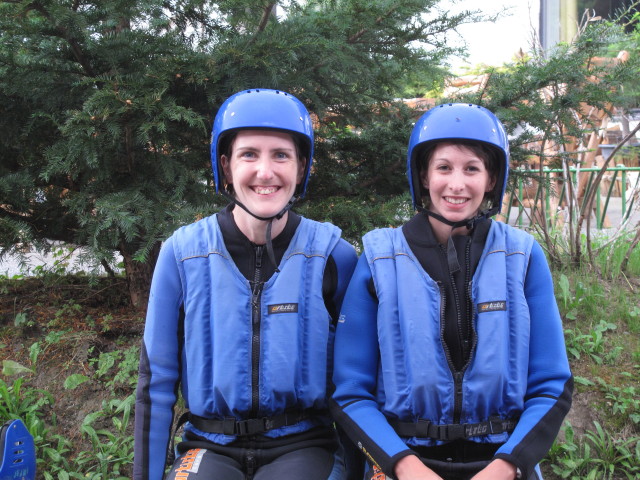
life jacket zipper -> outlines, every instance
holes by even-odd
[[[440,281],[436,281],[440,291],[441,304],[440,307],[440,331],[441,343],[443,347],[448,365],[453,377],[454,383],[454,402],[453,423],[459,423],[462,407],[462,382],[464,374],[464,369],[461,371],[456,371],[455,367],[452,360],[450,350],[445,340],[444,342],[446,315],[445,317],[446,298],[444,284]]]
[[[465,349],[464,334],[462,322],[461,308],[459,295],[456,284],[455,279],[452,273],[449,273],[449,280],[453,291],[456,319],[455,317],[456,324],[456,328],[458,340],[458,344],[459,348],[462,353],[464,359]]]
[[[251,347],[252,351],[251,358],[251,418],[257,418],[259,413],[259,388],[260,366],[260,354],[261,340],[260,336],[261,318],[261,297],[263,284],[261,280],[262,274],[262,268],[263,246],[255,246],[255,259],[254,280],[252,283],[252,338]]]
[[[475,326],[475,317],[477,312],[473,303],[472,294],[472,287],[473,281],[469,280],[467,284],[468,313],[470,334],[470,349],[468,358],[464,368],[466,369],[470,364],[473,357],[474,353],[477,343],[477,330]]]
[[[449,273],[449,279],[454,294],[454,298],[456,314],[456,328],[458,339],[458,344],[463,354],[464,364],[460,370],[457,369],[453,362],[450,349],[445,340],[446,312],[446,292],[443,284],[440,280],[437,283],[439,287],[441,300],[440,315],[440,330],[441,342],[443,346],[448,365],[453,377],[454,385],[454,396],[453,423],[459,424],[462,412],[463,396],[463,382],[464,374],[470,362],[471,355],[467,356],[469,349],[468,341],[465,337],[464,328],[462,324],[461,306],[458,292],[453,274]],[[467,273],[469,270],[469,264],[467,263]],[[445,253],[442,247],[442,253]],[[467,251],[467,260],[469,256]]]
[[[462,318],[466,319],[466,324],[462,325],[462,342],[464,365],[463,369],[466,369],[471,359],[471,350],[473,343],[474,331],[473,312],[471,298],[471,292],[470,287],[471,281],[470,277],[471,273],[471,261],[470,259],[471,245],[470,241],[466,243],[465,256],[465,287],[464,292],[465,296],[462,300],[464,305],[465,314]]]
[[[455,372],[455,368],[453,364],[449,347],[445,339],[445,327],[446,317],[445,313],[446,307],[446,297],[444,285],[442,281],[437,281],[440,293],[440,342],[444,350],[446,359],[451,372]]]

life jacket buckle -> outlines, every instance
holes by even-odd
[[[450,424],[448,425],[439,425],[439,439],[445,441],[451,441],[463,438],[465,438],[465,425],[461,424]]]
[[[269,418],[264,417],[262,418],[256,418],[237,421],[235,423],[235,434],[243,436],[248,435],[253,435],[266,432],[271,429],[270,424]]]

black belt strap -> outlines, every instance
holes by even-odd
[[[493,418],[483,422],[470,424],[449,424],[441,425],[435,424],[427,420],[419,420],[416,422],[403,422],[396,419],[388,419],[389,422],[399,436],[404,437],[430,438],[443,441],[451,441],[459,439],[465,439],[471,437],[512,432],[517,424],[519,418],[511,419],[507,419]]]
[[[198,416],[188,411],[183,413],[179,418],[177,422],[169,444],[167,458],[167,465],[172,465],[175,458],[174,442],[176,433],[185,422],[189,421],[199,430],[209,433],[216,433],[241,436],[254,435],[264,433],[270,430],[293,425],[310,418],[316,416],[328,415],[328,412],[313,410],[299,410],[285,413],[270,417],[265,417],[254,419],[237,420],[236,418],[232,417],[221,419],[210,419]]]
[[[312,414],[319,415],[320,412],[302,411],[293,411],[269,417],[258,418],[241,420],[231,417],[220,419],[210,419],[201,417],[190,413],[188,419],[194,427],[203,432],[242,436],[261,434],[275,429],[294,425],[302,421],[310,418]]]

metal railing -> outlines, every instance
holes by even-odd
[[[584,202],[592,188],[594,180],[601,168],[596,167],[588,168],[569,168],[568,173],[568,178],[562,175],[564,169],[550,169],[545,167],[542,171],[538,170],[518,170],[525,175],[518,177],[516,189],[508,196],[509,208],[503,209],[502,215],[508,223],[514,201],[517,195],[517,218],[513,223],[519,226],[523,226],[526,207],[525,201],[530,202],[530,218],[534,215],[536,208],[540,208],[540,202],[543,197],[548,226],[553,223],[558,212],[551,210],[552,204],[551,200],[553,196],[560,200],[565,199],[565,190],[568,180],[575,186],[575,174],[588,174],[584,191],[579,200],[583,202],[579,210],[584,211]],[[600,182],[600,194],[595,196],[594,204],[597,229],[602,229],[604,224],[612,195],[617,184],[620,188],[621,208],[621,222],[626,221],[633,210],[634,202],[640,201],[640,167],[628,167],[620,165],[606,169],[608,188],[604,182]],[[537,182],[535,195],[524,198],[527,188]],[[549,188],[554,184],[559,187],[559,192],[555,193],[556,188]]]

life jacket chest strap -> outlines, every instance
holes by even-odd
[[[492,418],[484,422],[464,424],[447,424],[441,425],[435,424],[427,420],[419,420],[416,422],[403,422],[396,419],[388,419],[389,423],[400,437],[407,437],[429,438],[442,441],[451,441],[459,439],[465,439],[473,437],[512,432],[517,424],[519,418],[511,419]]]

